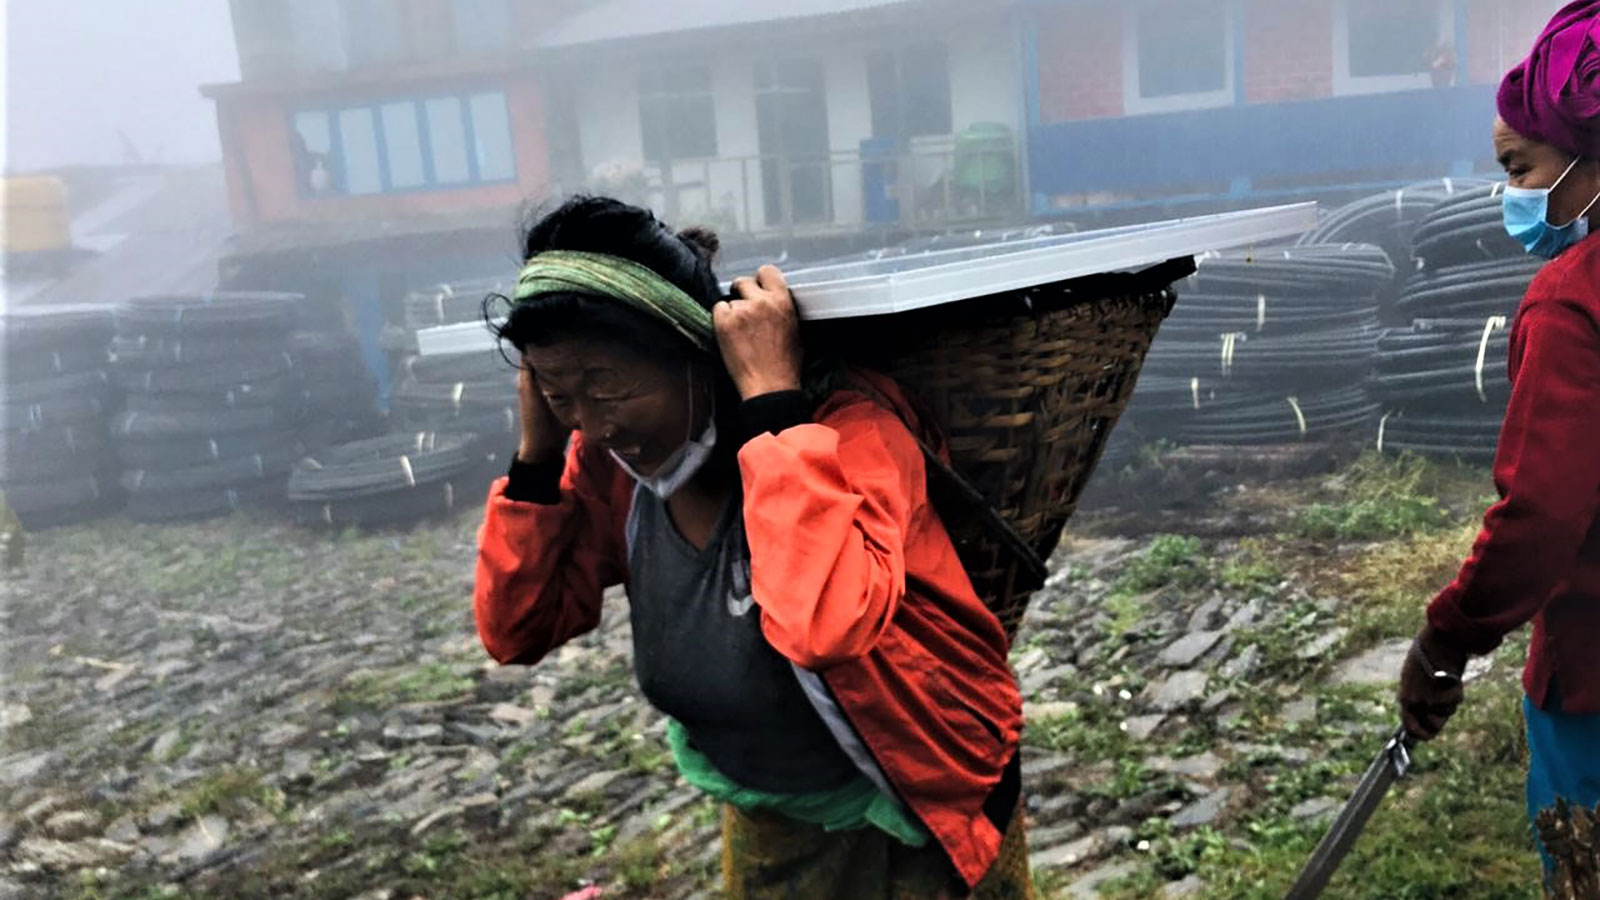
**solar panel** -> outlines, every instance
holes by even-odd
[[[1141,268],[1174,258],[1273,241],[1298,235],[1316,226],[1317,204],[1304,203],[938,251],[798,269],[786,274],[803,318],[810,320],[855,318],[904,312],[1093,275]],[[418,334],[419,351],[424,355],[476,351],[492,344],[484,324],[473,322],[422,330]]]

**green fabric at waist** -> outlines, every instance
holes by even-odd
[[[668,719],[668,741],[680,772],[689,784],[720,801],[746,811],[766,810],[831,832],[876,827],[909,847],[920,848],[928,844],[930,836],[896,800],[884,794],[863,775],[841,788],[806,794],[784,794],[763,792],[742,787],[719,772],[707,757],[692,746],[686,729],[676,720]]]

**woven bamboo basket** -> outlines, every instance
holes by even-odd
[[[815,335],[850,361],[890,375],[913,395],[923,414],[943,429],[954,474],[983,501],[983,514],[953,515],[934,490],[935,475],[930,471],[930,490],[978,594],[1014,637],[1033,592],[1043,585],[1043,569],[1130,398],[1153,337],[1175,301],[1170,285],[1193,270],[1192,261],[1183,258],[1139,274],[1094,276],[932,309],[822,328]],[[1001,539],[1008,526],[1011,540]]]

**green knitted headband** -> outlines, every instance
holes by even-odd
[[[551,293],[577,293],[601,296],[621,301],[668,324],[702,350],[712,351],[717,347],[711,313],[681,289],[648,267],[614,255],[579,251],[556,250],[539,253],[529,260],[520,275],[514,299],[517,305]]]

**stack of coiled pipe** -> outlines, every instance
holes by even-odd
[[[1398,309],[1409,325],[1389,330],[1379,342],[1375,391],[1386,408],[1377,428],[1375,447],[1384,452],[1413,452],[1483,463],[1493,458],[1509,396],[1507,371],[1509,332],[1522,297],[1543,262],[1529,256],[1504,232],[1500,185],[1491,185],[1442,202],[1418,224],[1412,238],[1414,258],[1398,302]]]
[[[270,505],[283,499],[288,470],[302,451],[294,425],[299,395],[288,339],[299,294],[233,292],[196,295],[140,297],[119,304],[115,310],[116,335],[112,343],[113,372],[126,393],[125,408],[112,425],[123,470],[121,483],[128,493],[128,515],[139,521],[189,520],[225,514],[242,507]]]
[[[27,529],[37,529],[79,522],[117,507],[121,499],[106,423],[115,410],[118,394],[109,380],[107,347],[112,331],[112,316],[108,306],[15,311],[0,317],[0,364],[4,367],[0,386],[0,490],[7,506]]]
[[[1366,427],[1379,412],[1368,385],[1377,340],[1379,295],[1395,274],[1385,251],[1371,244],[1316,245],[1199,257],[1197,274],[1176,286],[1180,298],[1147,359],[1131,413],[1139,434],[1189,443],[1252,445],[1320,440]]]
[[[296,464],[289,481],[289,498],[298,519],[305,524],[339,527],[392,527],[410,524],[430,516],[445,515],[483,500],[475,475],[483,462],[476,437],[470,434],[415,433],[390,435],[349,443],[308,455]]]

